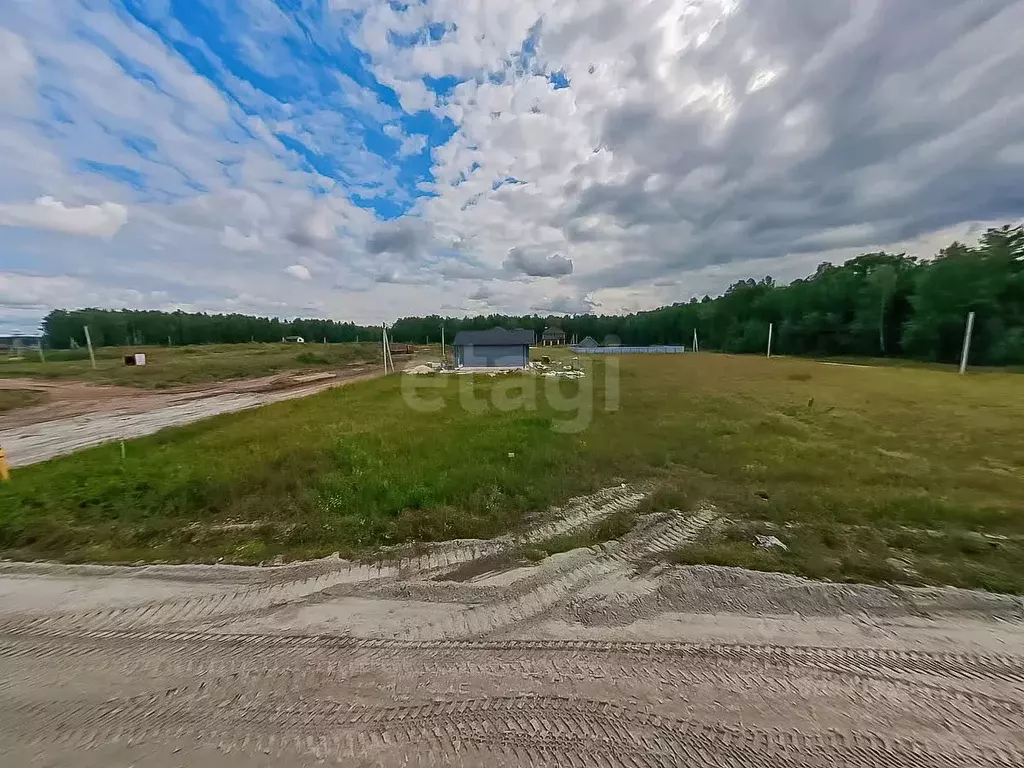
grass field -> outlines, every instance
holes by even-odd
[[[0,377],[13,378],[71,379],[95,383],[150,388],[164,388],[262,376],[295,369],[317,370],[362,361],[378,360],[379,346],[373,343],[345,344],[309,344],[256,343],[171,347],[106,347],[95,350],[97,367],[94,371],[86,349],[46,351],[46,362],[42,362],[35,353],[26,353],[22,360],[0,357]],[[147,353],[147,366],[124,366],[123,356],[130,351]]]
[[[0,413],[18,408],[26,407],[40,403],[43,399],[43,393],[32,390],[20,389],[0,389]]]
[[[688,509],[705,500],[715,504],[722,518],[698,543],[668,556],[675,562],[733,564],[835,579],[935,583],[1024,593],[1024,377],[985,372],[964,377],[922,368],[826,366],[809,360],[702,355],[622,357],[617,388],[606,385],[606,360],[586,361],[594,368],[584,381],[558,381],[559,392],[544,392],[553,380],[528,377],[388,377],[249,412],[223,416],[128,443],[123,463],[116,447],[102,447],[16,471],[12,482],[0,490],[0,548],[6,556],[108,561],[193,560],[262,561],[280,555],[293,559],[339,551],[350,556],[404,541],[491,536],[522,524],[528,516],[572,495],[625,481],[650,480],[658,489],[641,511]],[[553,429],[568,418],[558,399],[577,395],[581,386],[595,388],[584,400],[597,403],[588,427],[576,433]],[[401,392],[411,379],[440,388],[422,395],[436,400],[439,410],[412,410]],[[751,541],[758,532],[775,535],[788,545],[788,552],[757,549]],[[532,409],[510,407],[518,388],[540,387]],[[576,541],[552,541],[543,551],[562,551]],[[605,412],[602,404],[617,391],[620,408]],[[581,537],[588,543],[607,532],[593,531]]]

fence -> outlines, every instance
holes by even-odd
[[[654,346],[628,346],[606,347],[586,347],[572,346],[571,348],[574,352],[586,354],[674,354],[686,352],[686,346],[659,345]]]

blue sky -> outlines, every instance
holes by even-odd
[[[310,315],[375,322],[413,313],[632,311],[722,290],[736,278],[769,274],[783,281],[867,249],[894,247],[928,255],[953,237],[970,238],[988,223],[1013,221],[1024,208],[1017,178],[1024,167],[1024,104],[1013,83],[1024,65],[1013,31],[1024,25],[1024,3],[1012,0],[890,4],[847,0],[809,16],[800,1],[668,0],[566,2],[431,0],[375,3],[368,0],[11,0],[0,5],[0,331],[33,330],[49,308],[86,305]]]

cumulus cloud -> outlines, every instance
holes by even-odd
[[[586,314],[594,311],[597,304],[586,295],[571,296],[567,294],[550,297],[545,297],[530,307],[532,311],[569,315],[576,314]]]
[[[535,277],[559,277],[573,274],[573,264],[572,260],[559,254],[547,255],[538,250],[517,247],[510,250],[503,263],[503,267],[507,272]]]
[[[295,264],[285,268],[284,272],[285,272],[295,278],[303,281],[307,281],[311,280],[312,276],[309,269],[305,266],[300,264]]]
[[[97,205],[69,206],[48,196],[39,198],[30,204],[0,204],[0,226],[22,227],[53,230],[74,235],[90,236],[108,239],[112,238],[128,221],[128,210],[125,206],[115,203],[107,202]]]
[[[295,244],[317,250],[331,250],[337,245],[336,218],[328,207],[321,205],[317,205],[299,214],[286,234],[286,238]]]
[[[486,301],[494,296],[494,291],[486,285],[480,284],[467,298],[471,301]]]
[[[152,306],[157,290],[184,306],[227,309],[241,295],[262,311],[294,314],[318,301],[332,315],[373,323],[399,304],[408,314],[439,311],[437,293],[421,286],[446,280],[446,304],[464,308],[628,311],[721,291],[734,279],[769,273],[781,279],[807,273],[818,261],[913,241],[929,256],[933,234],[1017,219],[1024,213],[1018,178],[1024,161],[1024,99],[1014,85],[1024,62],[1017,31],[1024,26],[1024,0],[950,0],[944,3],[837,0],[808,13],[806,0],[603,0],[380,3],[367,0],[333,0],[331,12],[316,4],[212,4],[218,41],[174,19],[175,4],[142,4],[138,14],[113,14],[103,5],[38,0],[5,5],[0,44],[0,225],[0,251],[51,275],[72,274],[84,262],[111,284],[107,294],[83,285],[77,304],[106,300],[124,285],[136,286]],[[11,226],[87,234],[70,249],[48,248],[43,235]],[[298,260],[304,267],[332,280],[282,280],[282,267]],[[197,70],[182,50],[194,51],[208,63]]]
[[[431,234],[428,227],[424,223],[413,220],[406,220],[383,225],[370,235],[366,242],[366,248],[369,253],[375,255],[389,254],[396,255],[409,259],[414,259],[431,245]]]

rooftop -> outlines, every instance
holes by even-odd
[[[496,327],[489,330],[473,331],[460,331],[452,342],[453,346],[503,346],[532,345],[537,341],[534,331],[526,329],[516,329],[512,330]]]

